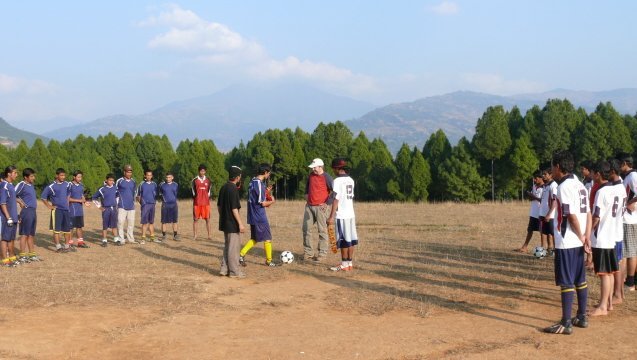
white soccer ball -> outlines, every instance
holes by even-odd
[[[281,262],[285,264],[289,264],[293,262],[294,260],[294,254],[290,251],[286,251],[288,250],[284,251],[283,251],[280,256]]]
[[[543,247],[539,246],[534,248],[533,255],[537,258],[541,259],[543,258],[547,255],[547,251]]]

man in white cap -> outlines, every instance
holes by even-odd
[[[333,179],[324,170],[324,164],[321,158],[315,158],[309,166],[312,170],[308,177],[305,192],[306,204],[302,228],[303,232],[304,254],[303,260],[311,260],[320,261],[324,260],[327,254],[328,246],[327,221],[331,211],[331,194],[333,187]],[[311,240],[311,227],[315,224],[317,224],[319,236],[318,253],[315,258],[315,253]]]

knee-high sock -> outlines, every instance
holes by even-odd
[[[264,246],[266,256],[266,260],[267,262],[271,262],[272,260],[272,245],[271,241],[265,241]]]
[[[584,315],[586,314],[587,302],[588,292],[587,283],[583,283],[576,286],[577,297],[578,301],[578,308],[577,315]]]
[[[562,308],[562,319],[563,323],[570,322],[571,320],[573,299],[575,294],[575,289],[571,288],[562,288],[561,292]]]
[[[240,256],[245,256],[250,249],[256,244],[256,241],[252,239],[250,239],[243,247],[240,252]]]

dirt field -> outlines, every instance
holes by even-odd
[[[2,335],[0,339],[0,359],[456,359],[531,359],[570,356],[598,359],[636,358],[637,294],[627,294],[627,301],[606,317],[592,319],[589,329],[576,329],[572,336],[542,334],[539,330],[561,318],[559,290],[553,284],[552,261],[510,251],[524,240],[528,211],[527,203],[466,205],[462,204],[357,204],[357,224],[361,243],[355,256],[355,272],[332,274],[327,268],[340,260],[333,254],[327,263],[309,264],[298,261],[278,268],[265,267],[262,248],[256,246],[248,256],[247,278],[238,280],[217,276],[223,246],[221,233],[216,230],[217,215],[213,217],[213,239],[192,240],[190,202],[180,204],[181,242],[101,248],[97,244],[101,222],[97,210],[88,208],[86,221],[91,248],[68,254],[54,254],[50,235],[44,230],[49,218],[43,208],[39,209],[40,229],[37,240],[44,262],[0,269]],[[303,253],[300,226],[304,204],[300,202],[279,202],[269,210],[276,256],[283,250]],[[598,279],[589,275],[589,305],[594,305],[599,295]]]

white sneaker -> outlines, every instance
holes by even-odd
[[[332,267],[330,267],[330,271],[331,270],[335,272],[342,271],[350,271],[351,269],[351,267],[347,266],[342,265],[344,264],[339,264],[339,265]]]

